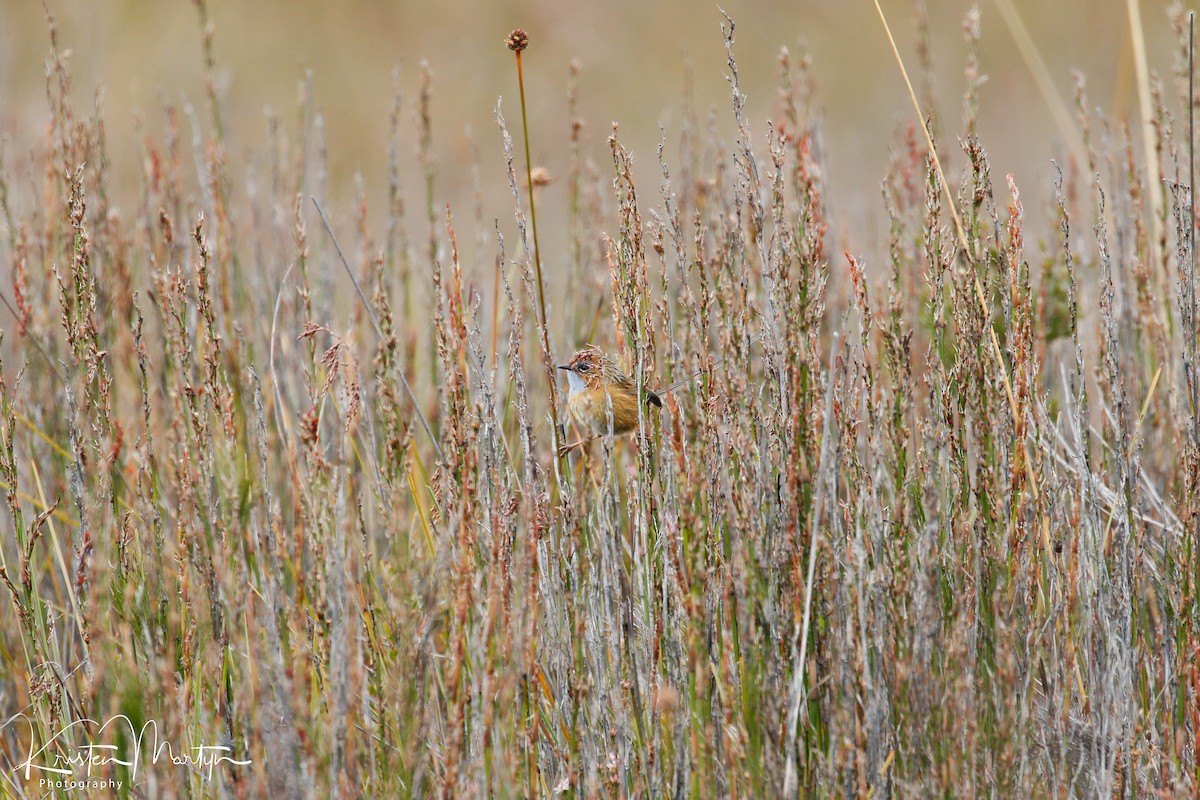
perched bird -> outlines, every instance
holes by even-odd
[[[611,401],[611,429],[614,436],[629,432],[637,428],[639,416],[637,402],[638,392],[634,383],[612,360],[596,347],[590,346],[575,354],[569,363],[558,367],[567,372],[569,387],[567,403],[570,414],[580,428],[594,437],[607,434],[610,428],[609,405]],[[645,401],[661,409],[663,400],[655,393],[645,388]],[[580,441],[561,449],[566,453],[585,442]]]

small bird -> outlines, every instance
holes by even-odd
[[[630,432],[638,426],[637,388],[634,383],[612,360],[596,347],[590,346],[575,354],[568,364],[557,367],[568,372],[569,385],[567,403],[571,416],[584,431],[595,437],[609,433],[609,405],[611,401],[611,430],[614,435]],[[646,388],[644,397],[648,403],[661,408],[663,403],[659,395]],[[585,443],[581,441],[561,448],[563,454]]]

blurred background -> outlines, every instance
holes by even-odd
[[[316,106],[325,115],[330,213],[344,225],[353,211],[355,173],[362,172],[373,224],[386,214],[388,131],[394,92],[402,92],[402,152],[410,229],[419,238],[425,229],[423,175],[415,154],[422,60],[433,73],[433,150],[437,160],[435,206],[454,205],[456,216],[469,215],[474,196],[471,162],[477,149],[485,221],[513,219],[500,140],[493,112],[499,97],[515,138],[521,131],[514,59],[502,42],[512,28],[524,27],[532,40],[525,61],[534,163],[560,179],[568,170],[571,121],[566,96],[570,62],[580,63],[579,112],[585,123],[586,153],[604,177],[611,174],[610,123],[619,122],[621,140],[635,156],[642,203],[658,201],[657,145],[665,128],[668,161],[678,141],[687,71],[692,70],[694,103],[702,123],[711,108],[727,148],[734,138],[718,5],[684,0],[581,2],[555,0],[403,2],[296,0],[207,0],[230,161],[261,159],[267,137],[266,109],[273,109],[288,136],[298,137],[299,86],[310,69]],[[810,54],[817,108],[823,115],[834,253],[874,246],[886,235],[879,190],[896,136],[912,118],[911,108],[872,2],[725,0],[724,8],[736,22],[735,50],[759,152],[776,97],[779,49]],[[124,0],[47,0],[69,58],[80,110],[90,107],[96,86],[101,84],[112,168],[118,177],[138,169],[137,126],[161,141],[164,103],[202,107],[205,102],[200,16],[195,3]],[[1051,197],[1047,165],[1065,152],[1062,133],[998,4],[981,2],[982,25],[980,134],[999,188],[1005,174],[1014,172],[1027,206]],[[1072,114],[1073,69],[1086,74],[1090,104],[1113,119],[1137,122],[1136,85],[1126,3],[1116,0],[1011,0],[1055,89]],[[48,114],[44,73],[49,41],[45,10],[35,0],[4,0],[0,7],[0,135],[6,160],[21,165],[30,148],[42,146]],[[917,21],[923,7],[929,26],[930,85],[944,139],[952,144],[961,131],[965,49],[962,22],[972,4],[955,0],[887,0],[883,4],[910,69],[918,70]],[[1151,0],[1142,8],[1150,67],[1169,79],[1177,48],[1164,1]],[[561,179],[538,194],[546,265],[565,258],[566,183]]]

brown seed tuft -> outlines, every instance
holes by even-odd
[[[506,43],[509,49],[519,53],[528,47],[529,39],[528,34],[522,29],[516,29],[506,38]]]

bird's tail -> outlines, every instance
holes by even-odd
[[[707,371],[710,367],[704,367],[690,373],[684,377],[674,382],[662,389],[650,394],[656,396],[663,396],[671,393],[689,384],[698,377]],[[712,361],[711,368],[715,369],[723,365],[726,360],[726,356],[721,356],[716,358]],[[762,334],[760,333],[750,338],[750,345],[762,340]]]

